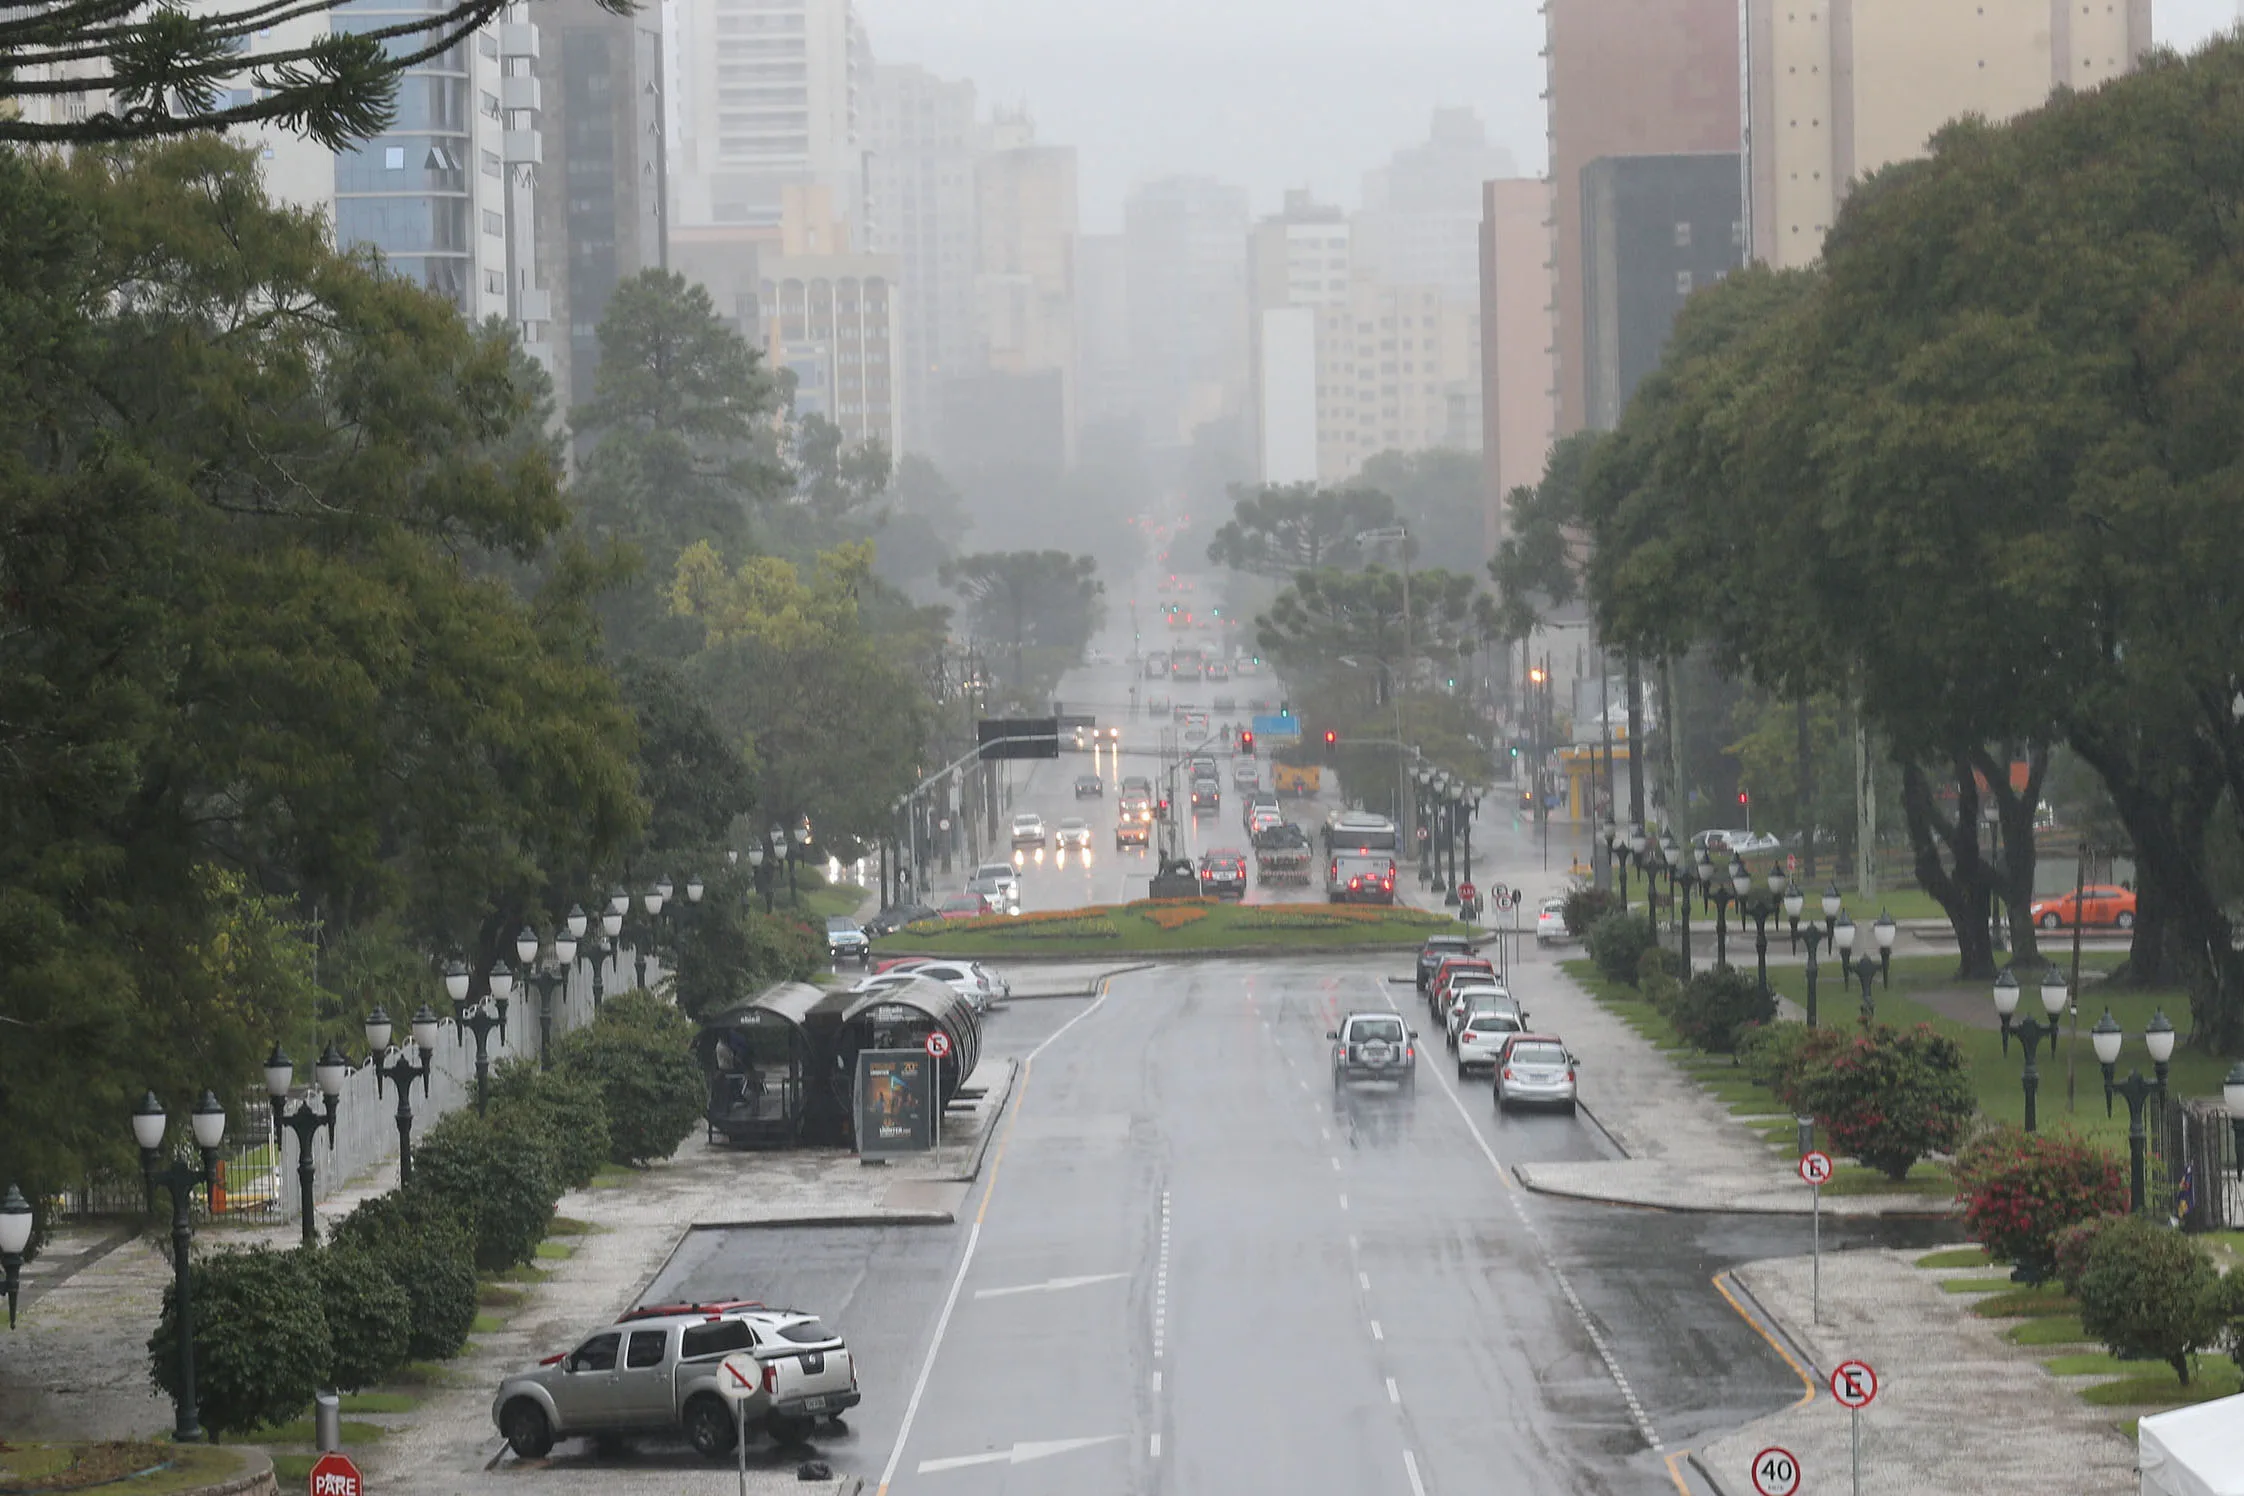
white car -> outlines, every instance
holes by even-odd
[[[1554,897],[1545,899],[1540,906],[1536,923],[1536,938],[1539,946],[1561,943],[1571,938],[1564,919],[1565,902],[1563,898]]]
[[[870,992],[901,985],[920,978],[942,982],[966,998],[977,1013],[986,1012],[993,1002],[1002,1001],[1010,992],[1009,984],[979,963],[922,958],[900,963],[861,981],[852,988],[852,992]]]
[[[1459,1032],[1471,1014],[1492,1007],[1519,1008],[1517,1001],[1502,984],[1483,981],[1453,983],[1450,993],[1450,1002],[1444,1014],[1447,1044],[1455,1050]]]
[[[1012,864],[1003,862],[993,862],[980,865],[967,885],[970,891],[984,893],[999,905],[1014,913],[1019,912],[1020,898],[1020,881],[1018,873]]]
[[[1515,1035],[1526,1031],[1524,1015],[1514,1008],[1495,1007],[1471,1014],[1459,1033],[1456,1048],[1457,1074],[1462,1077],[1472,1070],[1484,1067],[1494,1071],[1505,1043]]]
[[[1041,815],[1031,812],[1014,815],[1011,824],[1011,842],[1016,852],[1028,848],[1041,852],[1045,847],[1047,839],[1046,825]]]

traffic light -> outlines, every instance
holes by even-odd
[[[1239,749],[1243,753],[1252,757],[1255,753],[1255,741],[1253,731],[1244,729],[1240,734],[1239,743]]]
[[[1516,761],[1521,755],[1521,747],[1518,741],[1514,740],[1509,745],[1509,756]]]
[[[1337,758],[1337,752],[1338,740],[1336,731],[1327,729],[1323,735],[1323,742],[1325,757],[1328,762],[1335,762]]]
[[[1746,791],[1742,789],[1738,792],[1737,799],[1740,806],[1750,806],[1750,794]]]

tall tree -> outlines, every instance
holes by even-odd
[[[798,498],[816,514],[830,521],[856,516],[880,499],[888,489],[894,464],[886,445],[878,440],[850,443],[841,428],[826,416],[813,412],[802,417],[796,425],[794,444]]]
[[[1310,483],[1268,486],[1236,496],[1233,517],[1215,532],[1206,551],[1209,561],[1258,576],[1282,577],[1336,566],[1357,556],[1356,535],[1395,523],[1395,501],[1383,493],[1361,488],[1325,489]]]
[[[941,580],[965,601],[964,618],[981,636],[1011,655],[1014,694],[1023,704],[1045,694],[1065,668],[1077,662],[1103,617],[1103,586],[1096,577],[1096,562],[1090,557],[1050,550],[980,553],[959,557],[941,567]]]
[[[1450,448],[1436,448],[1413,451],[1386,450],[1366,459],[1351,486],[1386,494],[1394,503],[1397,520],[1408,527],[1417,555],[1438,559],[1451,568],[1469,570],[1468,558],[1486,558],[1488,549],[1484,516],[1485,477],[1479,454]]]
[[[1470,651],[1477,637],[1472,606],[1474,582],[1470,575],[1434,569],[1403,574],[1375,566],[1354,574],[1328,570],[1302,572],[1256,622],[1259,647],[1289,673],[1369,669],[1377,689],[1371,704],[1384,704],[1405,685],[1404,660],[1450,662]]]
[[[1587,556],[1581,541],[1583,518],[1583,483],[1588,461],[1604,433],[1585,431],[1560,439],[1547,454],[1545,472],[1536,485],[1516,487],[1505,496],[1506,531],[1486,569],[1497,590],[1497,628],[1505,640],[1525,639],[1538,628],[1549,611],[1573,604],[1582,594],[1582,570]]]

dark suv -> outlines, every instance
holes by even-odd
[[[1200,890],[1202,895],[1243,900],[1247,889],[1247,865],[1244,855],[1234,850],[1213,850],[1203,855],[1199,865]]]
[[[1443,960],[1451,957],[1468,956],[1473,952],[1468,936],[1437,935],[1429,938],[1421,947],[1416,961],[1416,986],[1420,994],[1424,995],[1435,972]]]

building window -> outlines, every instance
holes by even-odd
[[[503,177],[502,161],[498,153],[485,149],[481,154],[482,173],[493,178]]]
[[[505,221],[503,215],[496,211],[485,209],[482,214],[483,229],[486,234],[504,237],[505,229]]]
[[[1676,289],[1678,295],[1687,296],[1693,291],[1693,277],[1692,272],[1685,270],[1676,272]]]
[[[1687,220],[1674,224],[1674,245],[1678,248],[1689,248],[1692,243],[1692,226]]]
[[[505,290],[505,283],[503,273],[498,270],[486,270],[484,276],[484,288],[487,293],[498,295],[503,295]]]
[[[499,55],[499,49],[496,37],[487,30],[478,33],[478,48],[481,54],[486,57],[495,58]]]
[[[386,147],[384,154],[384,165],[387,170],[396,171],[402,171],[405,167],[405,152],[403,147]]]

